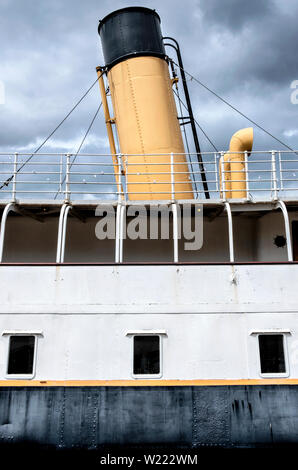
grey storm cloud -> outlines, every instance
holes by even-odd
[[[203,16],[204,22],[209,26],[214,34],[218,34],[228,46],[228,41],[232,44],[237,40],[238,48],[238,54],[234,60],[233,69],[246,78],[258,80],[279,86],[283,83],[288,84],[297,71],[297,54],[296,50],[297,34],[297,17],[298,7],[292,2],[284,2],[288,8],[284,9],[277,2],[265,0],[252,0],[248,2],[244,2],[237,0],[229,0],[220,2],[216,0],[211,0],[204,3]],[[225,38],[228,34],[229,39]]]
[[[95,67],[104,63],[97,31],[98,21],[111,11],[122,7],[141,4],[157,10],[161,17],[163,34],[175,37],[180,44],[186,69],[289,145],[298,148],[298,105],[291,104],[291,82],[298,78],[297,61],[297,22],[298,6],[295,0],[278,1],[272,0],[165,0],[161,2],[150,0],[137,1],[81,0],[1,0],[0,11],[1,24],[0,79],[4,82],[6,91],[6,103],[0,106],[0,148],[19,149],[33,147],[43,140],[65,115],[96,78]],[[218,147],[225,149],[233,132],[249,123],[189,78],[189,86],[196,118]],[[84,134],[100,102],[99,90],[96,86],[84,101],[51,140],[52,148],[76,148]],[[108,152],[104,119],[100,112],[83,152]],[[280,148],[279,144],[261,132],[256,131],[255,148]],[[203,151],[213,150],[203,136],[199,133]]]
[[[226,28],[230,31],[238,31],[251,24],[255,24],[265,19],[277,11],[276,5],[272,2],[267,0],[252,0],[245,2],[246,1],[232,0],[223,1],[215,0],[210,0],[205,2],[202,11],[204,18],[208,23]]]

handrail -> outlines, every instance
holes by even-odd
[[[71,153],[46,153],[36,154],[33,159],[22,167],[27,153],[13,152],[0,152],[0,185],[4,185],[0,191],[0,201],[11,202],[21,199],[43,197],[54,200],[58,190],[58,199],[70,204],[80,197],[84,199],[111,199],[120,201],[139,200],[163,200],[204,199],[205,190],[200,177],[202,176],[199,163],[193,161],[191,166],[185,167],[185,160],[181,156],[189,157],[195,153],[175,154],[148,154],[145,162],[143,154],[117,154],[116,175],[114,170],[115,164],[111,154],[79,154],[75,163],[71,164]],[[274,202],[282,198],[298,198],[298,164],[297,151],[253,151],[248,159],[246,151],[242,153],[244,158],[238,160],[244,162],[246,188],[244,199],[242,190],[233,189],[233,199],[236,200],[238,191],[239,199],[256,201],[260,199]],[[223,201],[231,200],[231,194],[229,190],[229,181],[239,182],[239,172],[220,165],[220,156],[228,152],[201,152],[204,163],[204,170],[208,183],[209,198]],[[195,182],[195,188],[189,188],[189,182]],[[129,171],[123,172],[124,167]],[[236,159],[232,162],[237,163]]]

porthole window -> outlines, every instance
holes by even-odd
[[[285,343],[286,339],[284,334],[259,334],[258,337],[259,352],[260,364],[260,375],[269,377],[284,376],[288,375],[287,358]]]

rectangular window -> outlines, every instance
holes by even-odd
[[[134,375],[155,375],[160,374],[160,337],[157,335],[152,335],[148,336],[144,335],[135,335],[134,340],[133,371]]]
[[[35,342],[35,336],[30,336],[28,335],[24,336],[18,335],[16,336],[10,336],[9,346],[9,350],[8,367],[7,374],[16,375],[32,375],[33,373],[34,356]]]
[[[260,334],[258,338],[259,340],[260,361],[261,369],[261,374],[279,374],[286,373],[286,365],[284,347],[284,335],[280,334]]]

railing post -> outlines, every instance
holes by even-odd
[[[63,155],[60,155],[60,166],[59,164],[60,168],[59,173],[60,173],[59,178],[59,188],[58,193],[61,193],[62,191],[63,174]]]
[[[174,165],[174,155],[175,154],[171,153],[170,166],[171,164],[171,197],[172,201],[175,201],[175,182]]]
[[[12,201],[15,202],[16,200],[16,188],[17,180],[16,182],[17,174],[18,158],[18,154],[19,153],[15,152],[14,157],[13,178],[12,191]]]
[[[117,155],[118,173],[117,189],[118,197],[118,202],[121,202],[122,198],[121,189],[121,168],[122,154],[120,153],[118,154]]]
[[[275,156],[276,152],[274,151],[271,152],[272,156],[272,177],[273,189],[272,187],[273,193],[273,200],[277,200],[278,199],[277,190],[277,184],[276,167],[276,161]]]
[[[128,186],[127,182],[128,180],[127,175],[129,166],[128,165],[128,157],[127,155],[123,156],[122,154],[123,162],[123,166],[125,170],[124,173],[124,188],[123,186],[124,194],[124,200],[126,201],[129,199],[128,194]]]
[[[66,154],[66,178],[65,195],[65,202],[69,202],[70,200],[70,154]]]
[[[279,179],[280,185],[280,189],[282,192],[284,188],[283,185],[283,178],[282,161],[282,156],[280,150],[278,154],[279,166]]]
[[[246,199],[249,200],[249,181],[248,164],[248,153],[246,150],[244,153],[245,168],[245,172],[246,190]]]
[[[224,157],[224,152],[222,151],[220,152],[221,158],[220,156],[221,174],[221,180],[222,194],[222,198],[225,202],[226,200],[226,192],[225,175]]]
[[[215,184],[216,192],[220,192],[219,183],[218,185],[218,180],[217,163],[217,157],[218,153],[216,152],[214,152],[214,161],[215,177]]]

